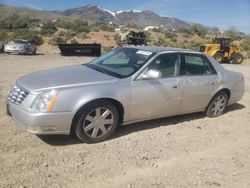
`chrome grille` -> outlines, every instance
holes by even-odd
[[[10,102],[18,105],[22,103],[23,101],[27,96],[29,94],[28,91],[26,91],[20,87],[16,86],[14,86],[11,90],[10,95],[9,93],[8,99]]]

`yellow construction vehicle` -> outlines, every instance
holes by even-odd
[[[236,64],[240,64],[242,63],[244,58],[239,49],[231,45],[232,40],[229,38],[214,38],[211,44],[204,44],[200,46],[200,52],[203,52],[210,56],[215,58],[219,63],[227,62],[231,62]]]

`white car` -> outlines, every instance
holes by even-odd
[[[34,55],[36,54],[36,46],[32,41],[20,39],[15,39],[17,40],[12,41],[5,45],[4,50],[7,53],[11,53],[26,54],[30,53]]]

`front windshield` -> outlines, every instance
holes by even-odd
[[[13,43],[20,44],[27,44],[29,42],[25,40],[17,40],[19,39],[15,40],[14,39]]]
[[[135,73],[138,70],[154,55],[154,53],[149,51],[141,50],[133,48],[127,48],[129,47],[125,48],[118,48],[94,60],[88,64],[86,65],[89,67],[103,73],[108,74],[115,77],[122,78],[128,77]]]

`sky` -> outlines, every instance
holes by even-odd
[[[102,7],[112,11],[117,10],[128,10],[132,9],[139,10],[150,10],[162,16],[167,16],[174,17],[190,22],[204,24],[202,25],[213,27],[218,27],[223,30],[233,27],[243,32],[250,34],[250,0],[0,0],[0,3],[8,4],[9,5],[27,7],[35,9],[44,10],[63,10],[71,8],[80,7],[89,4],[96,4]]]

